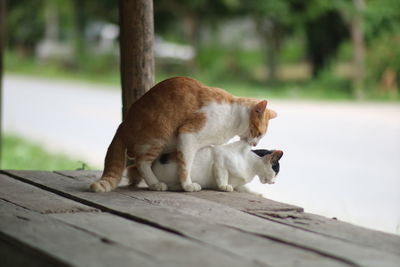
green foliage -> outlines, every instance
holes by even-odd
[[[19,137],[11,135],[4,135],[2,142],[2,157],[1,168],[4,169],[29,170],[74,170],[82,167],[82,162],[76,161],[64,155],[50,153],[44,150],[38,145],[27,141]]]
[[[79,80],[105,84],[116,85],[120,84],[119,68],[114,57],[107,55],[100,55],[95,57],[91,56],[86,56],[80,59],[81,63],[79,69],[66,65],[65,62],[55,60],[44,63],[38,62],[35,57],[28,57],[20,55],[11,51],[6,51],[4,61],[5,71],[9,73],[21,74],[25,75],[46,77],[47,78],[56,79]]]
[[[198,64],[198,68],[203,75],[207,76],[210,81],[227,80],[242,81],[251,80],[254,78],[252,74],[258,67],[262,66],[263,59],[261,51],[247,51],[236,49],[227,50],[222,48],[214,47],[206,47],[208,48],[203,48],[199,51],[197,59]]]
[[[155,32],[166,40],[193,46],[196,50],[196,58],[190,62],[166,61],[157,60],[158,77],[166,77],[176,75],[187,75],[195,77],[206,83],[227,85],[241,92],[246,89],[249,95],[263,91],[267,86],[269,92],[281,96],[348,98],[351,75],[338,79],[331,63],[350,63],[353,59],[353,49],[351,39],[348,34],[353,16],[358,12],[353,0],[278,0],[154,0],[155,20]],[[58,78],[79,79],[111,84],[119,84],[119,66],[116,56],[91,54],[92,50],[83,39],[85,26],[90,22],[103,21],[118,23],[118,1],[103,0],[93,1],[65,0],[20,0],[7,2],[7,28],[8,50],[5,56],[5,71]],[[400,33],[400,0],[365,0],[366,7],[363,11],[364,31],[366,38],[366,90],[374,92],[386,70],[390,69],[396,72],[399,85],[400,69],[399,37]],[[63,60],[55,59],[45,63],[37,61],[33,53],[35,46],[44,36],[46,20],[46,15],[52,8],[56,11],[59,22],[59,42],[74,44],[75,55]],[[213,38],[222,22],[234,18],[242,18],[255,24],[260,42],[259,48],[251,50],[241,50],[239,42],[223,46]],[[303,68],[306,62],[314,67],[316,78],[310,77],[307,73],[298,79],[300,83],[294,84],[293,79],[280,73],[287,72],[288,65]],[[272,88],[268,80],[272,75],[275,66],[278,80]],[[339,25],[329,14],[334,14],[344,30],[335,35]],[[200,37],[208,35],[208,43]]]
[[[396,33],[398,34],[400,30],[400,1],[396,0],[368,0],[364,16],[365,20],[365,33],[368,40],[373,42],[373,40],[378,39],[383,35],[391,34]]]
[[[304,44],[306,40],[303,40],[302,36],[293,35],[292,37],[287,39],[287,40],[283,45],[281,52],[281,62],[284,63],[298,63],[304,61],[306,57],[305,56],[306,53]]]
[[[344,78],[340,78],[333,70],[328,68],[323,71],[319,74],[318,78],[310,81],[304,88],[304,95],[313,98],[340,99],[352,99],[352,85],[350,80]]]
[[[367,54],[367,82],[375,88],[380,86],[379,84],[385,71],[394,71],[397,75],[397,85],[400,86],[400,1],[394,0],[369,0],[365,14],[365,32],[368,43]],[[376,93],[376,89],[371,93]]]
[[[21,52],[29,54],[33,53],[34,46],[44,35],[44,0],[20,0],[18,1],[8,1],[7,3],[8,7],[6,25],[6,29],[8,30],[7,39],[10,46],[17,46],[17,48],[22,50]]]
[[[395,71],[397,74],[397,84],[400,84],[400,32],[396,35],[388,34],[379,38],[375,40],[370,44],[369,51],[367,58],[368,82],[372,83],[373,85],[378,86],[384,72],[388,70]]]

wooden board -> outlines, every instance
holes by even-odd
[[[202,190],[203,191],[192,193],[184,193],[191,196],[215,202],[247,212],[252,211],[264,211],[279,212],[283,211],[288,212],[293,211],[300,212],[304,212],[303,208],[296,206],[283,203],[272,200],[251,194],[247,193],[231,192],[222,192],[218,191]]]
[[[249,260],[256,262],[268,262],[273,261],[275,266],[285,266],[294,264],[300,266],[344,266],[341,263],[314,252],[305,250],[289,245],[284,244],[255,235],[249,234],[242,231],[206,222],[193,217],[180,214],[175,210],[166,210],[163,208],[159,209],[145,202],[140,202],[145,205],[138,206],[134,203],[132,198],[115,192],[107,194],[98,194],[87,192],[89,196],[96,197],[109,204],[108,208],[113,207],[110,211],[116,210],[123,211],[125,216],[131,219],[138,220],[136,216],[128,217],[126,213],[131,214],[128,210],[134,210],[140,214],[147,214],[151,217],[142,216],[138,221],[150,223],[153,226],[160,227],[169,231],[175,232],[182,236],[210,246],[214,249],[226,251],[233,255],[237,255]],[[40,175],[48,175],[52,182],[57,182],[53,175],[45,172]],[[58,219],[61,216],[65,218],[72,218],[69,213],[64,215],[55,215]],[[63,177],[57,177],[67,182],[70,182],[69,178]],[[149,221],[152,216],[161,218]],[[81,192],[86,190],[78,189],[75,192]],[[123,205],[127,209],[118,209]],[[80,187],[79,182],[77,180],[77,186]],[[162,224],[167,221],[169,224]],[[300,263],[299,259],[304,259]],[[82,216],[80,213],[76,215]],[[176,225],[172,227],[169,226]]]
[[[166,264],[173,266],[195,266],[200,262],[206,266],[267,266],[266,264],[232,253],[222,248],[215,246],[204,246],[203,244],[193,240],[143,224],[135,222],[107,213],[81,213],[79,214],[55,214],[51,216],[88,231],[100,236],[106,236],[108,240],[134,249],[150,256]]]
[[[0,187],[0,196],[8,201],[11,199],[20,206],[30,210],[43,213],[43,209],[53,217],[95,234],[113,242],[121,243],[147,254],[151,253],[153,258],[158,258],[165,263],[175,266],[183,266],[192,265],[197,262],[201,261],[208,266],[235,266],[239,264],[251,265],[251,262],[247,262],[238,257],[233,257],[227,253],[217,253],[211,248],[199,245],[197,242],[190,241],[183,237],[153,228],[143,224],[136,223],[108,213],[93,212],[89,213],[81,211],[99,211],[99,210],[62,197],[35,187],[31,185],[17,181],[3,175],[0,181],[0,186],[5,184],[4,181],[15,186],[10,186]],[[69,214],[77,205],[81,213]],[[66,202],[68,206],[61,209],[63,212],[58,209],[53,207],[57,204],[64,207]],[[179,251],[187,257],[179,257],[172,252]],[[52,211],[56,210],[58,212],[49,212],[47,204],[51,203]],[[44,202],[44,198],[50,196],[48,203]],[[30,195],[29,202],[25,199]],[[2,194],[7,191],[7,195]]]
[[[223,266],[227,264],[234,266],[238,264],[249,266],[253,265],[253,261],[258,266],[263,266],[262,261],[267,262],[273,258],[276,266],[285,266],[295,264],[299,266],[342,266],[334,261],[321,257],[317,254],[290,247],[270,240],[237,231],[232,229],[221,227],[215,227],[208,232],[210,241],[208,246],[202,246],[198,242],[188,241],[187,238],[158,230],[149,226],[126,220],[107,213],[66,213],[62,214],[52,214],[51,216],[85,230],[96,234],[113,242],[117,242],[127,246],[133,247],[143,252],[148,250],[156,252],[155,258],[159,258],[168,263],[172,263],[176,266],[180,266],[195,265],[196,261],[209,266]],[[48,192],[15,180],[16,184],[24,186],[33,187],[36,195]],[[225,236],[223,246],[219,247],[214,245],[212,241],[221,240],[221,235]],[[40,212],[40,205],[30,204],[29,208]],[[174,250],[184,254],[186,257],[177,257],[173,252]],[[305,258],[305,260],[298,264],[298,258]],[[55,200],[56,198],[65,199],[60,196],[54,195]],[[268,253],[265,253],[265,248],[268,248]],[[235,265],[230,261],[235,260]],[[201,237],[201,231],[197,233]],[[151,228],[153,233],[149,232]],[[285,257],[281,256],[285,253]],[[225,257],[229,254],[229,258]]]
[[[221,253],[209,247],[202,246],[197,242],[191,241],[183,237],[142,224],[136,223],[108,213],[94,212],[81,212],[85,210],[92,211],[92,208],[48,192],[27,184],[15,180],[8,183],[16,185],[13,187],[0,187],[0,197],[12,204],[8,200],[10,196],[16,201],[15,208],[20,207],[31,211],[42,212],[43,198],[31,198],[30,202],[25,201],[18,198],[18,194],[12,196],[12,193],[24,191],[29,194],[28,190],[17,190],[20,188],[33,187],[29,189],[33,196],[49,195],[53,196],[49,201],[63,205],[67,202],[71,206],[82,206],[79,213],[45,213],[53,215],[52,217],[81,229],[88,233],[92,233],[103,241],[106,240],[111,244],[117,244],[127,246],[148,256],[153,257],[170,266],[185,266],[192,265],[200,261],[209,266],[241,266],[245,265],[252,266],[252,262],[244,260],[238,256],[234,256],[227,253]],[[38,261],[38,266],[44,265],[48,262],[50,267],[55,261],[36,252],[42,260]],[[3,254],[10,259],[15,259],[17,249],[12,249],[16,246],[4,246],[10,251]],[[180,251],[186,257],[180,257],[172,252]],[[3,175],[1,178],[2,182],[12,179]],[[6,196],[2,193],[8,189],[14,189]],[[75,238],[70,235],[69,238]],[[256,264],[255,266],[264,266]],[[29,218],[25,216],[22,218]]]
[[[245,211],[272,211],[276,212],[285,211],[295,211],[302,212],[303,208],[297,206],[291,205],[284,203],[275,201],[265,198],[250,194],[245,193],[233,192],[224,192],[207,190],[203,190],[199,192],[191,193],[184,192],[184,194],[212,201],[238,209]],[[92,182],[100,178],[102,172],[98,171],[89,171],[85,170],[83,171],[59,171],[55,172],[55,173],[81,181],[86,182]],[[134,188],[127,187],[131,190],[138,190]]]
[[[189,197],[185,194],[164,192],[159,194],[154,194],[148,191],[135,191],[120,189],[116,191],[133,197],[131,198],[140,199],[156,206],[175,207],[181,212],[196,216],[211,222],[229,226],[240,230],[257,234],[278,241],[278,240],[294,246],[306,248],[325,255],[330,255],[349,263],[351,262],[367,266],[373,266],[383,261],[387,261],[392,263],[399,262],[400,257],[396,255],[392,255],[384,251],[379,251],[365,247],[364,245],[351,243],[345,240],[331,238],[328,236],[292,227],[282,224],[276,224],[271,221],[252,216],[234,209],[232,209],[214,202],[206,201],[191,197]],[[386,260],[381,260],[383,256]],[[196,207],[195,211],[192,207]]]
[[[32,210],[42,213],[61,213],[84,212],[90,212],[99,211],[98,209],[76,202],[66,198],[63,198],[56,194],[39,189],[36,187],[14,179],[0,173],[0,198],[7,201],[26,208]]]
[[[400,254],[400,238],[397,236],[378,231],[374,231],[347,223],[317,215],[303,212],[301,208],[270,200],[264,198],[260,199],[256,196],[240,193],[230,193],[220,192],[202,191],[197,193],[188,193],[192,196],[216,202],[269,220],[289,225],[298,228],[351,242],[357,244],[370,247],[384,251],[388,251],[396,254]]]
[[[55,259],[48,255],[45,255],[33,247],[29,247],[25,242],[19,242],[13,237],[4,235],[0,230],[0,250],[1,266],[14,267],[18,266],[41,267],[67,266],[71,266],[67,264]]]
[[[199,235],[202,231],[206,232],[216,225],[230,228],[247,234],[251,234],[293,247],[302,249],[327,258],[334,259],[340,263],[350,265],[379,266],[396,266],[399,261],[399,256],[389,252],[380,251],[366,246],[351,243],[344,240],[336,239],[320,234],[307,231],[286,225],[263,219],[211,201],[197,198],[187,194],[166,192],[134,191],[127,189],[119,189],[115,192],[103,194],[97,194],[86,192],[89,183],[77,181],[71,184],[72,179],[44,172],[11,172],[20,179],[63,195],[112,212],[136,220],[145,222],[153,226],[210,243],[221,242],[218,238],[207,240],[203,235]]]
[[[0,200],[0,240],[11,240],[15,243],[23,244],[27,247],[33,248],[44,257],[49,258],[48,262],[56,262],[56,266],[64,265],[75,266],[160,266],[162,263],[149,256],[134,251],[125,247],[115,245],[111,246],[108,242],[86,232],[67,225],[54,219],[19,207],[7,202]],[[25,262],[25,266],[29,266],[29,262]],[[7,254],[10,259],[10,253],[1,252]]]
[[[308,213],[292,212],[275,212],[255,211],[251,211],[248,213],[273,221],[281,223],[302,229],[334,238],[337,238],[345,241],[364,246],[368,246],[375,249],[400,255],[400,240],[399,236],[393,235],[378,231],[374,231],[369,229],[334,219],[332,219],[317,215]]]

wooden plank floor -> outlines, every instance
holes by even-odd
[[[243,193],[230,193],[211,191],[203,191],[194,193],[156,192],[125,187],[108,193],[92,193],[87,190],[89,184],[100,176],[99,172],[83,171],[45,172],[41,171],[0,171],[0,266],[203,266],[400,266],[400,237],[359,227],[324,217],[303,212],[302,208]]]

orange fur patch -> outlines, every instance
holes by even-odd
[[[179,178],[180,182],[185,182],[188,176],[187,170],[186,168],[186,164],[184,160],[182,152],[178,151],[174,154],[176,154],[176,161],[178,166],[179,172]]]
[[[188,125],[183,128],[183,131],[192,132],[201,129],[205,122],[205,115],[196,115],[195,118],[190,118],[202,107],[213,101],[231,103],[237,99],[227,92],[221,89],[206,86],[195,80],[185,77],[174,77],[161,82],[155,86],[142,97],[132,105],[125,120],[121,125],[124,141],[127,147],[129,156],[134,157],[139,157],[140,152],[135,150],[135,145],[140,144],[151,144],[151,139],[157,139],[163,144],[169,141],[173,136],[177,134],[177,129],[185,124],[188,119],[192,121]]]
[[[206,117],[204,113],[200,112],[196,113],[192,116],[192,117],[185,121],[184,125],[179,128],[179,133],[191,133],[199,131],[201,129],[202,129],[206,122]]]
[[[152,161],[157,158],[160,153],[161,152],[163,147],[155,145],[152,145],[147,151],[136,158],[136,161],[137,163],[143,161]]]

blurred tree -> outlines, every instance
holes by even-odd
[[[179,41],[185,41],[195,48],[199,47],[200,28],[207,23],[212,23],[216,21],[220,21],[231,13],[232,5],[232,1],[235,2],[236,0],[221,0],[217,1],[213,0],[154,0],[155,28],[158,33],[167,34],[172,31],[181,35],[182,39]]]
[[[208,25],[221,21],[222,18],[226,17],[230,10],[229,5],[225,3],[231,0],[221,0],[217,1],[213,0],[154,0],[155,24],[155,28],[156,34],[171,37],[171,32],[175,42],[187,42],[196,52],[195,56],[192,60],[187,62],[186,67],[193,71],[197,68],[197,58],[201,43],[201,29]]]
[[[44,0],[21,0],[17,1],[8,1],[8,10],[6,26],[8,39],[7,40],[7,46],[11,47],[21,55],[31,56],[34,54],[34,50],[38,41],[42,39],[44,35],[44,16],[45,4]]]
[[[365,23],[365,32],[366,40],[370,43],[379,38],[385,35],[398,34],[400,31],[400,1],[396,0],[368,0],[364,11]]]
[[[72,2],[72,17],[73,19],[72,24],[74,41],[75,59],[75,65],[77,66],[86,61],[87,59],[87,53],[91,51],[87,46],[85,38],[88,25],[88,23],[93,22],[106,22],[116,24],[118,24],[118,1],[103,0],[91,1],[67,0]]]
[[[60,34],[59,33],[59,15],[57,3],[54,1],[46,0],[45,5],[44,17],[45,23],[45,34],[44,38],[52,42],[57,42],[59,39]]]
[[[297,25],[303,28],[305,33],[307,54],[311,64],[313,77],[317,77],[320,72],[335,58],[341,43],[349,38],[349,29],[342,11],[351,7],[351,2],[348,0],[338,0],[334,1],[316,0],[303,1],[301,0],[288,0],[290,3],[290,14],[292,17],[292,27]]]
[[[399,90],[398,85],[400,82],[400,1],[394,0],[368,0],[364,13],[364,26],[367,49],[367,81],[373,84],[376,91],[379,91],[379,95],[388,93],[392,96],[396,96]]]
[[[242,0],[241,3],[242,7],[241,8],[245,13],[247,15],[253,18],[258,32],[261,38],[266,58],[265,62],[268,69],[268,78],[270,82],[274,82],[278,79],[277,73],[279,62],[279,57],[282,44],[286,29],[287,29],[290,22],[290,17],[289,12],[290,2],[289,0],[281,1],[248,1]]]
[[[84,54],[86,49],[85,44],[85,30],[87,22],[87,14],[86,16],[87,10],[88,12],[87,5],[88,1],[85,1],[83,5],[82,1],[76,0],[72,0],[73,12],[73,25],[74,47],[74,51],[75,57],[80,57]],[[79,59],[76,59],[76,62],[79,62]]]
[[[3,74],[3,54],[5,43],[5,30],[6,10],[6,4],[5,0],[0,0],[0,169],[2,166],[1,167],[2,159],[2,142],[3,138],[2,131],[2,102],[3,104],[2,98],[2,94]]]
[[[365,68],[364,64],[365,50],[364,34],[363,25],[363,13],[365,8],[365,4],[364,0],[353,0],[354,7],[355,11],[352,16],[351,23],[351,33],[353,48],[353,88],[354,94],[357,99],[365,98],[364,86]]]
[[[335,58],[340,44],[349,36],[347,27],[338,10],[329,10],[306,22],[305,28],[307,43],[307,49],[309,58],[312,65],[312,72],[314,77],[317,77],[321,70],[331,62],[331,60]]]

